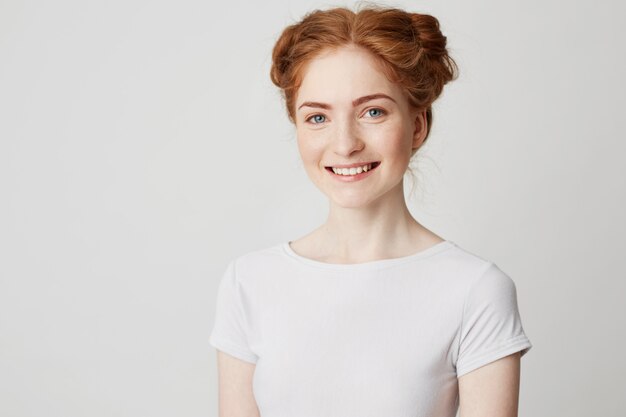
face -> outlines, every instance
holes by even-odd
[[[393,198],[403,194],[403,178],[409,163],[413,149],[418,148],[424,140],[426,129],[425,111],[420,112],[411,109],[402,88],[386,78],[371,53],[361,48],[350,46],[335,51],[327,52],[311,61],[304,70],[303,79],[295,100],[296,111],[295,115],[298,146],[307,175],[320,190],[330,198],[331,202],[343,207],[363,207],[386,198]]]

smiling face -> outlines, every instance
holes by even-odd
[[[314,184],[336,204],[343,207],[361,207],[386,197],[403,193],[403,178],[409,163],[413,150],[421,145],[426,134],[425,113],[411,109],[402,87],[388,80],[371,53],[359,47],[349,46],[325,53],[312,60],[304,70],[302,83],[297,93],[295,118],[299,151],[307,174]],[[354,168],[336,170],[348,166]],[[367,170],[361,173],[362,165]]]

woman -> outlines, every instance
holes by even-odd
[[[283,92],[290,121],[295,124],[299,151],[308,176],[329,199],[328,221],[304,237],[243,255],[230,262],[220,284],[214,328],[209,341],[218,350],[219,406],[221,417],[341,417],[394,416],[453,417],[460,407],[461,416],[515,417],[517,413],[521,357],[532,347],[520,321],[514,282],[492,262],[471,253],[432,232],[412,217],[404,200],[403,179],[411,158],[427,139],[432,121],[431,105],[447,82],[456,77],[456,65],[446,52],[446,41],[434,17],[395,9],[369,6],[355,12],[342,8],[313,12],[283,31],[274,48],[271,79]]]

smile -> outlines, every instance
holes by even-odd
[[[334,167],[330,166],[325,168],[333,177],[339,180],[348,181],[356,181],[365,178],[379,166],[380,162],[376,161],[371,163],[358,166],[349,167]]]
[[[372,162],[374,163],[365,164],[361,166],[358,166],[347,168],[326,167],[326,169],[333,172],[334,174],[346,176],[353,176],[360,173],[369,171],[376,168],[381,162]]]

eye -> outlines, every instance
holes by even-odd
[[[374,115],[374,118],[380,117],[382,115],[386,114],[386,111],[380,108],[370,108],[372,109],[368,109],[366,113],[368,113],[371,115],[370,111],[371,113],[372,111],[380,113],[378,114],[380,115]]]
[[[313,119],[318,121],[312,122],[312,124],[319,124],[324,121],[319,119],[320,118],[325,118],[325,116],[321,114],[315,114],[304,120],[307,122],[308,122]]]

